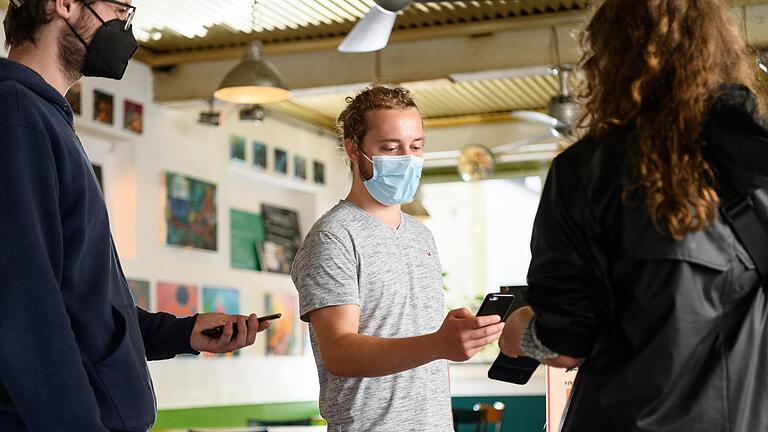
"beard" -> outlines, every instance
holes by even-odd
[[[82,72],[86,54],[86,47],[70,28],[67,28],[60,38],[59,41],[58,58],[59,66],[61,70],[70,83],[74,83],[82,77]],[[82,15],[72,26],[77,33],[83,38],[88,29],[85,17]]]

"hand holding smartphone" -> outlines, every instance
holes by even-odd
[[[206,336],[212,338],[216,339],[220,337],[223,333],[225,325],[221,325],[219,326],[202,330],[201,333]],[[281,313],[274,314],[258,317],[258,322],[261,323],[265,321],[269,321],[281,318]],[[237,335],[238,329],[237,325],[233,325],[233,329],[232,338],[235,338]]]
[[[492,379],[522,385],[526,384],[539,365],[538,361],[529,357],[522,357],[512,358],[500,353],[492,365],[488,372],[488,377]],[[506,293],[501,293],[489,294],[486,298],[477,315],[486,314],[496,314],[502,316],[502,321],[505,321],[509,315],[519,308],[527,305],[523,297],[524,287],[508,287]],[[503,310],[503,315],[498,312]],[[488,307],[485,303],[489,303]]]

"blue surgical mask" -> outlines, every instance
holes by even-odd
[[[390,206],[411,202],[419,185],[423,164],[423,158],[411,155],[395,156],[375,156],[371,159],[360,153],[373,164],[373,175],[370,179],[363,182],[370,195],[377,201],[383,205]]]

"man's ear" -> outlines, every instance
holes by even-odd
[[[357,146],[353,143],[351,139],[344,139],[343,144],[348,157],[350,161],[353,165],[359,165],[359,151]]]
[[[51,0],[49,3],[49,8],[51,3],[53,5],[53,9],[50,13],[54,13],[63,19],[69,21],[73,14],[73,10],[76,2],[76,0]]]

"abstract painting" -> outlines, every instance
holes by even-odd
[[[215,251],[217,247],[217,220],[216,185],[205,181],[173,173],[166,173],[166,204],[165,215],[167,231],[166,236],[166,242],[170,245],[184,246]]]
[[[156,305],[156,310],[173,314],[179,317],[189,316],[198,313],[198,289],[195,285],[178,283],[160,282],[157,284]]]
[[[150,285],[148,281],[142,280],[128,280],[129,286],[130,291],[135,305],[147,311],[151,310],[150,309]]]
[[[72,110],[73,114],[80,115],[81,113],[81,101],[82,87],[80,82],[77,82],[70,88],[66,94],[66,99],[70,106]]]
[[[240,314],[240,292],[236,289],[207,287],[203,287],[203,312],[214,312],[230,314]],[[238,356],[240,352],[236,351],[232,353],[218,354],[205,353],[209,357],[229,357]]]
[[[263,170],[267,170],[267,145],[263,143],[257,141],[253,143],[253,165],[257,168]]]
[[[323,163],[318,161],[313,161],[313,171],[314,182],[317,184],[324,185],[326,181],[325,178],[325,167]]]
[[[294,173],[295,177],[302,180],[306,180],[306,158],[299,156],[294,156]]]
[[[230,160],[234,162],[241,163],[245,163],[246,159],[246,141],[244,137],[240,136],[230,136]]]
[[[287,174],[287,168],[288,156],[286,151],[279,149],[275,149],[275,172],[279,174]]]
[[[271,322],[267,334],[268,338],[267,351],[267,355],[295,356],[299,355],[301,348],[298,342],[297,326],[298,314],[297,297],[290,294],[268,294],[266,297],[266,309],[265,314],[281,313],[282,317]]]
[[[110,125],[114,125],[114,96],[111,94],[97,90],[94,90],[94,121]]]
[[[126,130],[139,134],[143,133],[143,106],[139,103],[128,100],[124,100],[124,120],[123,125]]]

